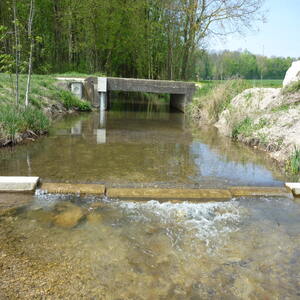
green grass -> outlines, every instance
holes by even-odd
[[[247,82],[249,86],[249,88],[255,87],[270,88],[281,88],[283,83],[283,80],[273,79],[275,80],[269,79],[265,79],[261,80],[257,79],[242,79]],[[218,80],[205,80],[207,81],[203,81],[197,82],[197,83],[203,86],[203,87],[207,85],[214,86],[226,82],[223,80],[224,81]]]
[[[81,100],[75,96],[69,91],[64,90],[60,90],[58,96],[59,100],[62,101],[62,102],[67,109],[75,108],[79,110],[80,111],[91,111],[92,109],[92,107],[90,103],[86,101]]]
[[[42,111],[30,106],[26,108],[14,105],[5,104],[0,106],[0,137],[2,144],[6,144],[11,143],[13,144],[17,142],[18,135],[29,131],[37,135],[42,134],[48,131],[50,124],[49,119],[44,115]]]
[[[47,132],[50,125],[50,121],[43,112],[43,108],[51,105],[56,102],[61,102],[66,109],[73,109],[81,111],[91,111],[91,105],[89,102],[78,99],[70,92],[64,90],[56,85],[56,81],[54,77],[49,75],[32,75],[31,90],[29,101],[29,106],[25,109],[24,101],[25,97],[25,92],[27,77],[26,75],[20,75],[19,83],[20,89],[20,102],[18,107],[15,102],[14,77],[0,72],[0,145],[3,144],[16,143],[21,135],[27,132],[30,132],[38,135]]]
[[[61,73],[51,74],[52,77],[79,77],[88,77],[92,76],[101,77],[105,77],[106,75],[104,73],[98,72],[90,74],[82,73],[74,71],[70,71],[70,72]]]
[[[250,117],[246,117],[244,120],[234,126],[232,130],[232,138],[236,140],[239,135],[244,135],[242,136],[247,137],[251,136],[253,132],[261,129],[266,126],[268,122],[266,119],[262,118],[258,121],[260,122],[256,124],[255,125],[253,121]],[[262,137],[262,142],[265,142],[266,137]]]
[[[296,175],[300,173],[300,149],[298,149],[295,147],[294,151],[291,156],[290,159],[287,164],[287,168],[290,173],[294,175]]]

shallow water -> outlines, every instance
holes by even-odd
[[[155,200],[143,203],[125,202],[107,198],[42,195],[0,194],[0,299],[223,299],[300,299],[300,208],[298,202],[285,198],[238,198],[225,203],[160,203]],[[194,129],[187,123],[183,114],[168,111],[167,105],[134,106],[120,103],[113,106],[113,110],[103,114],[96,113],[71,116],[55,124],[49,136],[42,138],[37,142],[0,151],[0,175],[36,175],[47,181],[74,182],[99,182],[110,186],[221,187],[229,185],[244,185],[281,186],[286,179],[264,154],[219,136],[213,128]]]
[[[230,185],[281,185],[285,178],[270,159],[265,154],[240,144],[234,143],[229,139],[218,135],[214,128],[193,129],[185,119],[185,115],[177,112],[170,113],[166,105],[137,105],[119,102],[108,112],[76,115],[67,117],[64,121],[55,123],[49,136],[32,143],[14,148],[0,151],[0,175],[24,175],[39,176],[46,181],[67,182],[97,182],[109,185],[130,186],[159,186],[220,187]]]
[[[11,215],[1,216],[0,221],[0,299],[17,298],[32,299],[45,297],[51,299],[297,299],[300,295],[300,229],[299,225],[300,211],[299,205],[293,201],[283,198],[234,199],[226,203],[212,203],[198,204],[186,203],[176,204],[151,201],[144,203],[119,202],[107,199],[66,197],[44,195],[35,198],[31,204]],[[58,208],[67,201],[72,204],[72,209],[80,207],[85,216],[74,228],[64,228],[54,222],[55,216],[62,212]]]

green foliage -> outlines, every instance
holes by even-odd
[[[232,134],[232,138],[237,139],[237,138],[239,135],[243,135],[244,137],[248,137],[252,135],[253,132],[261,129],[265,127],[268,123],[267,119],[261,118],[258,123],[254,124],[253,120],[249,117],[247,117],[234,126],[233,125]],[[260,139],[262,143],[265,143],[266,141],[266,137],[262,135],[260,135]]]
[[[294,93],[300,91],[300,79],[299,81],[295,81],[297,82],[292,83],[284,88],[282,92],[283,94],[287,94]]]
[[[67,109],[71,109],[72,108],[78,109],[80,111],[91,111],[92,108],[90,103],[79,99],[70,92],[65,90],[61,90],[59,93],[59,97],[62,102]]]
[[[300,149],[298,149],[295,147],[294,151],[291,156],[287,164],[287,170],[294,175],[296,175],[300,173]]]
[[[272,108],[272,110],[270,111],[275,112],[288,111],[292,106],[291,104],[284,104],[279,106]]]
[[[205,52],[198,56],[195,62],[195,69],[192,76],[199,79],[208,79],[221,80],[230,78],[234,76],[238,76],[245,79],[253,80],[255,86],[260,86],[261,83],[265,86],[267,82],[265,81],[262,83],[260,79],[270,79],[267,87],[281,87],[281,81],[284,77],[286,72],[291,65],[294,59],[290,57],[285,58],[281,57],[267,57],[253,54],[248,51],[230,51],[226,50],[218,53],[212,52],[214,53]]]
[[[245,136],[249,136],[253,131],[253,121],[251,118],[247,117],[244,120],[234,126],[232,130],[232,136],[235,140],[238,136],[238,135],[242,134]]]

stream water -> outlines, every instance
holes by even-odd
[[[285,198],[237,198],[225,203],[160,203],[154,200],[143,203],[127,202],[104,198],[60,195],[0,195],[0,299],[219,299],[300,299],[300,207],[296,200]],[[246,185],[281,186],[285,178],[271,161],[263,154],[219,136],[214,129],[204,127],[201,131],[191,129],[181,113],[169,112],[166,105],[116,103],[108,113],[95,113],[69,117],[55,124],[49,136],[36,142],[0,152],[0,175],[37,175],[48,181],[59,182],[99,182],[114,186],[205,187],[221,187],[229,185]],[[13,210],[6,209],[19,203],[18,208]]]
[[[268,186],[281,185],[284,178],[271,160],[265,155],[240,144],[234,143],[229,139],[218,135],[214,128],[192,129],[185,119],[185,115],[181,113],[169,112],[167,105],[139,104],[122,102],[112,106],[112,110],[108,112],[76,115],[67,117],[62,121],[55,124],[49,136],[42,138],[37,142],[0,151],[0,175],[11,175],[38,176],[46,181],[92,183],[104,183],[108,185],[131,186],[131,185],[216,187],[232,185],[261,185]]]

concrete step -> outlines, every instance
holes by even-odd
[[[39,179],[39,177],[25,177],[17,176],[19,177],[11,176],[0,176],[0,192],[30,192],[34,191],[38,183]]]
[[[293,196],[289,190],[287,188],[283,187],[230,187],[229,190],[231,193],[233,197],[242,197],[263,196],[267,196],[272,197],[276,196],[280,197],[280,196],[284,197],[288,197],[292,198]]]
[[[70,194],[97,195],[104,196],[105,192],[105,187],[104,185],[96,184],[75,184],[55,183],[43,183],[40,188],[41,190],[51,194]]]
[[[153,199],[161,201],[178,200],[185,200],[205,202],[214,201],[226,201],[231,199],[232,197],[231,193],[226,189],[171,189],[149,188],[108,188],[106,195],[111,198],[125,199],[137,201],[138,200],[151,200]]]
[[[222,189],[180,189],[150,188],[107,188],[103,185],[99,184],[77,184],[55,183],[43,183],[40,188],[43,192],[51,194],[73,194],[90,195],[107,196],[111,198],[124,199],[134,201],[152,200],[153,199],[161,201],[191,201],[198,202],[221,201],[227,201],[233,198],[238,197],[269,196],[286,197],[293,198],[293,193],[296,197],[300,197],[300,183],[286,183],[286,187],[230,187]],[[39,181],[39,177],[0,177],[0,192],[17,192],[34,191],[36,188]]]
[[[292,191],[295,197],[300,197],[300,183],[287,183],[285,184],[288,189]]]

